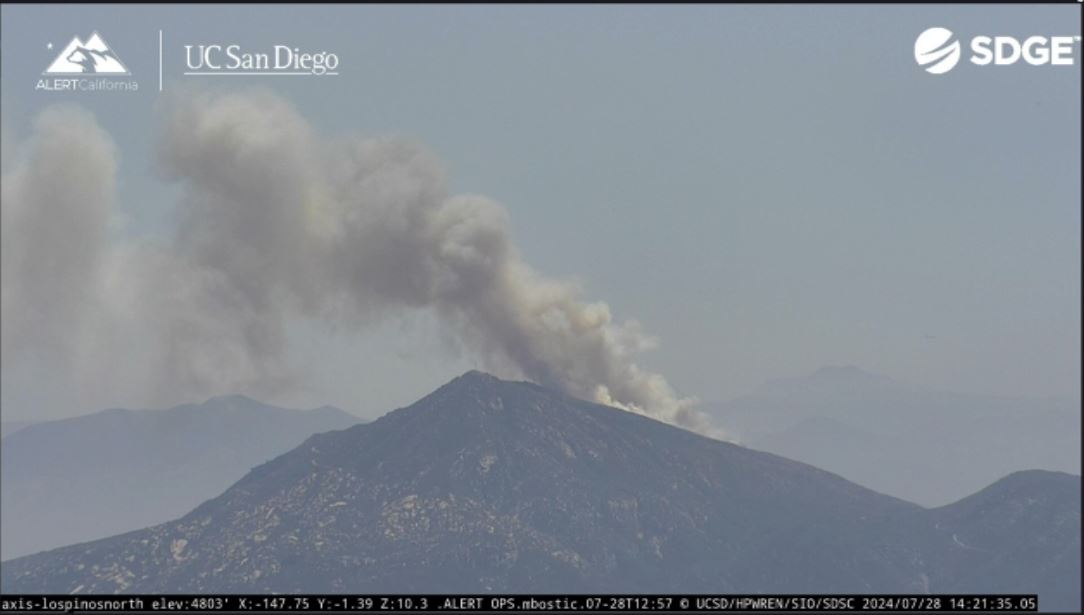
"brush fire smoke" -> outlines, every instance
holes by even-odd
[[[488,366],[587,398],[702,431],[709,429],[690,399],[681,399],[662,376],[639,368],[634,357],[653,343],[635,322],[615,322],[606,303],[585,301],[577,284],[544,276],[525,264],[511,239],[506,209],[486,196],[449,195],[441,163],[423,147],[403,140],[323,137],[283,99],[265,91],[240,93],[189,92],[167,103],[159,156],[168,177],[181,185],[177,232],[167,243],[110,241],[116,159],[113,143],[89,114],[73,107],[48,109],[38,119],[32,136],[17,147],[5,142],[3,184],[3,360],[55,361],[108,356],[114,340],[135,336],[156,341],[141,356],[106,360],[114,368],[126,359],[139,365],[141,379],[160,389],[194,394],[290,380],[285,328],[297,316],[349,327],[363,327],[407,309],[432,310],[457,338]]]

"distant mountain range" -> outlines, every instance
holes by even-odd
[[[823,368],[805,377],[771,381],[750,395],[728,402],[705,404],[704,410],[730,433],[736,434],[743,445],[799,460],[839,474],[866,487],[927,506],[937,506],[952,502],[1020,468],[1081,473],[1081,416],[1079,400],[997,397],[930,390],[850,366]]]
[[[1042,609],[1075,610],[1080,604],[1080,477],[1041,471],[1015,473],[948,507],[928,509],[870,490],[812,466],[701,436],[633,413],[581,401],[538,386],[470,372],[419,401],[368,424],[312,436],[296,448],[252,470],[227,490],[175,521],[118,536],[4,562],[0,582],[3,592],[103,593],[120,592],[563,592],[962,593],[976,591],[1039,593]]]
[[[358,418],[330,406],[303,412],[270,406],[242,396],[215,397],[202,404],[180,406],[166,410],[109,410],[76,418],[25,425],[5,436],[0,444],[0,556],[4,559],[158,524],[184,514],[208,498],[219,494],[253,467],[296,446],[313,433],[348,427],[359,422]]]
[[[35,423],[35,421],[23,421],[18,420],[14,421],[4,421],[0,422],[0,439],[14,433],[19,430]]]

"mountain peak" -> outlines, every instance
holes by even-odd
[[[629,412],[577,399],[555,390],[472,371],[460,376],[410,406],[389,413],[371,423],[314,435],[292,450],[258,466],[231,487],[178,520],[134,532],[4,562],[0,590],[15,593],[123,592],[168,593],[330,593],[353,592],[664,593],[816,591],[910,593],[922,590],[965,593],[971,588],[944,571],[961,556],[967,558],[956,568],[973,568],[983,560],[1001,567],[983,570],[984,577],[1015,593],[1025,593],[1012,559],[958,547],[980,539],[966,518],[943,533],[929,510],[874,492],[807,465],[705,437]],[[1061,553],[1072,546],[1071,535],[1045,542],[1041,520],[1028,516],[1014,533],[1023,545],[1041,545],[1039,556],[1067,564],[1042,570],[1055,592],[1080,576]],[[1067,518],[1075,510],[1059,499],[1052,511]],[[1060,604],[1043,589],[1044,604]]]
[[[872,373],[864,370],[854,365],[828,365],[817,369],[810,377],[815,379],[845,381],[868,380],[885,380],[887,377]]]
[[[498,410],[503,408],[502,397],[517,397],[533,394],[557,395],[564,396],[560,392],[542,387],[526,381],[517,381],[503,380],[491,374],[477,370],[470,370],[446,383],[424,398],[415,406],[427,406],[436,409],[453,410],[460,414],[475,408],[491,409]],[[427,404],[421,402],[432,402]]]
[[[966,504],[989,506],[990,503],[1011,500],[1018,500],[1034,503],[1036,498],[1048,494],[1057,494],[1072,499],[1079,500],[1080,476],[1058,471],[1033,469],[1014,472],[998,480],[979,491],[943,508],[961,507]]]
[[[203,406],[224,405],[232,405],[230,406],[243,405],[250,406],[255,405],[264,406],[264,403],[242,394],[235,393],[233,394],[226,394],[213,396],[207,399],[206,401],[199,405]]]
[[[448,385],[458,383],[461,385],[491,385],[509,381],[504,381],[497,377],[489,373],[475,369],[472,369],[451,380]]]
[[[871,387],[902,386],[899,382],[887,376],[870,372],[853,365],[830,365],[824,366],[805,376],[769,380],[760,387],[759,393],[790,393],[807,394],[814,391],[833,391],[840,392],[856,390],[864,390]]]

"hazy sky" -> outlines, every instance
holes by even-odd
[[[635,318],[661,344],[636,360],[665,376],[680,394],[709,399],[734,398],[770,378],[801,374],[829,364],[850,364],[938,388],[1001,394],[1080,397],[1081,44],[1075,46],[1076,67],[974,67],[965,61],[945,75],[928,75],[912,59],[914,39],[929,26],[944,26],[966,40],[975,35],[1079,35],[1080,6],[489,6],[119,7],[5,5],[2,9],[2,94],[5,143],[26,137],[33,117],[49,104],[74,101],[92,113],[117,145],[118,241],[174,233],[178,187],[163,176],[155,155],[162,122],[157,66],[158,30],[163,30],[165,96],[185,87],[271,88],[325,135],[406,136],[428,145],[445,161],[452,192],[483,194],[505,205],[522,257],[541,273],[582,280],[587,299],[605,300],[618,319]],[[290,361],[308,366],[309,380],[271,397],[260,391],[238,391],[293,405],[332,404],[360,414],[377,414],[411,401],[478,362],[449,350],[431,317],[407,314],[357,333],[292,322]],[[234,43],[263,50],[279,43],[338,54],[339,77],[182,77],[184,43]],[[154,406],[176,401],[112,390],[107,381],[92,396],[68,391],[64,381],[9,365],[4,364],[4,419],[73,415],[109,406]],[[139,81],[139,92],[87,93],[34,92],[34,85],[59,48],[97,29]]]

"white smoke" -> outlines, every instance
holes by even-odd
[[[176,97],[167,105],[159,158],[167,175],[182,186],[178,231],[170,246],[128,245],[102,256],[115,161],[108,139],[86,114],[50,111],[40,119],[25,162],[4,175],[4,353],[38,343],[41,324],[29,319],[81,321],[72,314],[41,313],[38,307],[52,298],[23,290],[28,285],[50,285],[54,274],[25,263],[47,251],[57,258],[45,261],[70,280],[59,309],[80,309],[94,288],[110,317],[99,329],[123,339],[130,328],[156,341],[143,362],[144,376],[163,390],[195,392],[256,384],[291,386],[284,327],[297,317],[357,328],[407,310],[432,310],[491,370],[519,375],[569,393],[703,431],[709,430],[690,399],[681,399],[662,376],[638,368],[634,357],[654,343],[635,322],[615,322],[606,303],[585,301],[577,284],[538,274],[525,263],[512,243],[506,209],[484,196],[450,195],[441,163],[422,146],[402,140],[323,137],[285,101],[267,92],[232,94],[198,92]],[[50,134],[91,134],[80,147],[49,148]],[[44,172],[65,173],[70,193],[31,180]],[[57,246],[36,241],[37,234],[60,241],[75,237],[82,249],[54,252]],[[9,250],[20,253],[10,277],[7,263]],[[8,302],[20,304],[9,321]]]

